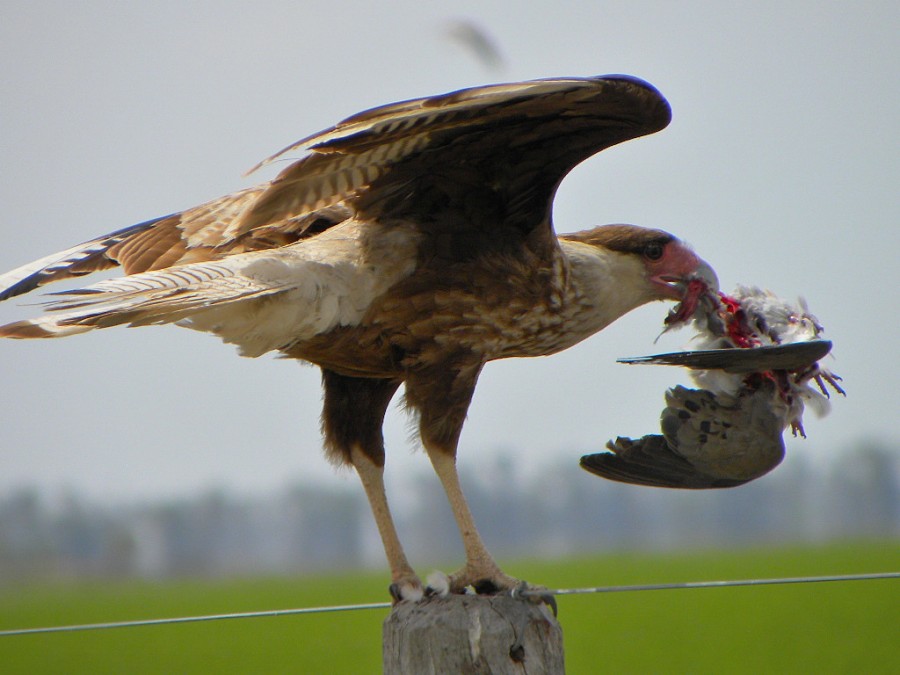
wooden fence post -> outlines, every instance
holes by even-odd
[[[562,629],[548,607],[505,595],[488,596],[468,595],[453,595],[445,597],[431,597],[418,602],[403,602],[395,606],[383,625],[383,666],[385,675],[438,675],[463,673],[470,675],[557,675],[565,672]]]

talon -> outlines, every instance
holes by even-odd
[[[522,596],[524,592],[528,590],[528,584],[524,581],[520,581],[520,583],[514,587],[510,589],[509,594],[513,599],[517,599]]]
[[[826,371],[822,371],[821,375],[827,383],[831,385],[837,393],[843,396],[846,396],[846,392],[837,382],[842,381],[841,377],[833,373]]]
[[[390,584],[389,591],[394,605],[404,601],[418,602],[424,597],[425,593],[420,583],[417,578],[415,581],[403,581]]]
[[[510,596],[514,599],[520,599],[537,604],[542,603],[550,607],[554,617],[558,617],[558,607],[555,595],[549,592],[546,588],[542,587],[531,586],[522,580],[517,586],[510,590]]]
[[[550,607],[553,614],[554,618],[558,618],[558,607],[555,594],[547,593],[538,596],[544,603]]]
[[[430,574],[426,580],[426,587],[424,592],[426,597],[445,597],[449,595],[451,585],[450,578],[442,572],[436,571]]]
[[[822,373],[818,373],[813,376],[813,381],[814,380],[821,393],[828,399],[830,399],[830,393],[825,385],[825,382]]]

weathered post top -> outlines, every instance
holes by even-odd
[[[565,672],[562,633],[561,627],[547,606],[504,595],[489,596],[469,595],[453,595],[446,597],[433,597],[417,602],[400,602],[383,623],[383,663],[385,675],[442,675],[450,673],[472,675],[557,675]]]

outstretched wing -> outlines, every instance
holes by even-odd
[[[344,198],[349,191],[360,190],[353,202],[367,216],[394,216],[428,224],[436,206],[441,212],[474,217],[478,223],[510,223],[526,230],[549,224],[548,215],[556,185],[577,164],[607,147],[665,128],[671,117],[666,99],[647,83],[624,75],[589,78],[552,79],[472,88],[440,96],[387,105],[350,117],[328,131],[306,138],[265,160],[264,164],[296,151],[308,151],[310,155],[286,168],[271,184],[250,213],[237,224],[235,234]]]
[[[549,215],[553,194],[562,177],[580,161],[614,144],[663,129],[671,118],[667,102],[645,82],[624,76],[555,79],[481,87],[384,106],[348,118],[331,129],[299,141],[266,160],[263,164],[296,153],[302,155],[271,181],[175,214],[138,224],[44,258],[0,276],[0,300],[30,291],[47,283],[121,265],[127,275],[192,263],[203,263],[235,254],[281,247],[316,234],[351,217],[363,220],[411,220],[433,233],[450,255],[471,255],[471,247],[544,228],[546,245],[552,242]],[[489,234],[471,238],[472,231]]]

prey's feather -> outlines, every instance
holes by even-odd
[[[607,444],[608,452],[583,456],[581,466],[590,472],[612,480],[643,485],[689,489],[733,487],[758,478],[778,466],[784,455],[783,431],[789,426],[797,433],[803,435],[802,416],[805,404],[811,403],[821,411],[827,406],[828,385],[843,395],[836,376],[820,367],[818,362],[830,352],[832,343],[819,337],[823,328],[803,303],[793,304],[756,288],[740,287],[732,296],[709,294],[696,304],[693,321],[698,330],[698,342],[709,349],[618,359],[627,364],[674,365],[691,369],[693,379],[704,388],[692,389],[678,386],[668,391],[660,423],[662,434],[651,434],[635,440],[621,437]],[[812,382],[818,385],[822,393],[812,388]]]

